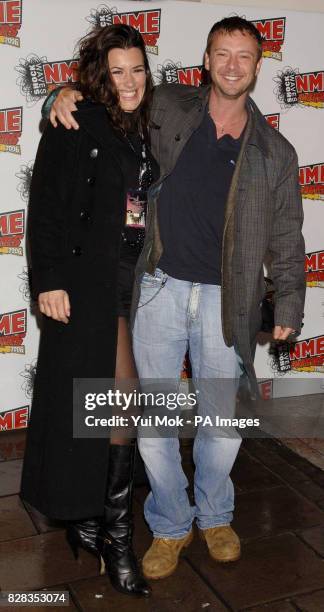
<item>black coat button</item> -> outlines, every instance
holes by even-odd
[[[86,210],[81,210],[80,215],[80,219],[83,221],[90,221],[91,217],[88,211]]]
[[[176,141],[180,141],[181,137],[181,135],[180,134],[176,134],[175,139]]]
[[[88,177],[86,180],[86,181],[89,186],[93,186],[95,183],[95,177],[91,176],[92,177]]]
[[[93,148],[90,152],[89,154],[92,159],[96,158],[98,155],[98,150],[97,148]]]
[[[72,250],[72,254],[75,256],[80,256],[82,254],[82,250],[80,246],[75,246]]]

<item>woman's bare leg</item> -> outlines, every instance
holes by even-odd
[[[132,348],[131,337],[128,324],[128,320],[124,317],[118,317],[118,332],[117,343],[116,362],[115,375],[116,387],[128,387],[127,381],[137,379],[137,373]],[[111,437],[111,443],[115,445],[116,444],[123,445],[132,443],[132,438],[124,437],[119,437],[117,433]],[[126,390],[130,393],[134,390],[134,385],[130,385],[132,387]]]

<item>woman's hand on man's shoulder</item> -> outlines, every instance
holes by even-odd
[[[57,96],[52,106],[49,117],[51,122],[54,127],[57,127],[57,120],[59,120],[66,129],[79,129],[79,125],[71,113],[78,110],[76,104],[79,101],[83,100],[82,93],[69,87],[63,87]]]

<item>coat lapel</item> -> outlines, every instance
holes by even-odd
[[[168,99],[161,101],[157,94],[152,108],[150,125],[150,129],[153,154],[159,162],[161,174],[159,182],[162,182],[175,166],[180,154],[192,134],[199,126],[203,117],[203,111],[207,103],[209,94],[209,88],[196,88],[190,87],[187,94],[187,90],[179,90],[179,94],[171,116],[170,111]],[[160,127],[163,122],[166,124],[163,130],[163,134],[161,137]],[[170,147],[170,141],[172,141],[172,147]]]
[[[249,185],[249,178],[250,174],[246,170],[246,164],[249,164],[249,150],[251,146],[260,149],[266,158],[268,155],[268,148],[263,131],[264,119],[252,100],[249,97],[247,102],[248,120],[241,148],[230,187],[225,209],[224,228],[222,250],[222,316],[223,334],[226,342],[230,345],[233,343],[233,333],[232,308],[233,298],[231,290],[232,284],[232,260],[234,249],[235,232],[234,221],[234,212],[237,205],[243,206],[247,200]]]
[[[268,147],[263,129],[263,125],[264,119],[260,112],[251,98],[248,98],[247,106],[248,116],[248,120],[244,135],[240,152],[236,165],[231,184],[226,205],[225,211],[224,234],[226,231],[227,225],[237,203],[237,191],[240,195],[240,206],[244,205],[249,187],[249,179],[250,173],[244,165],[252,163],[251,158],[251,147],[255,147],[261,151],[263,155],[267,158],[269,154]]]

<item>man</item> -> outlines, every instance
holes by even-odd
[[[229,411],[235,406],[236,381],[242,368],[248,376],[252,390],[258,391],[253,362],[256,336],[261,324],[260,303],[264,295],[263,264],[266,253],[271,257],[272,276],[276,292],[274,339],[283,340],[300,330],[304,303],[304,245],[301,229],[303,215],[298,180],[298,165],[295,151],[282,135],[269,126],[248,94],[261,68],[262,41],[258,30],[249,22],[238,17],[229,17],[215,24],[209,33],[204,61],[212,85],[199,89],[179,85],[158,87],[155,92],[151,116],[151,150],[160,164],[161,176],[153,188],[148,212],[146,241],[138,266],[139,291],[135,290],[135,303],[140,299],[133,330],[135,358],[140,378],[179,378],[184,355],[189,347],[194,380],[229,381],[226,394],[204,394],[199,406],[200,414],[222,411],[224,401]],[[237,437],[203,436],[197,431],[193,451],[195,466],[195,506],[190,506],[186,490],[187,481],[182,469],[177,438],[139,438],[139,446],[151,485],[151,491],[145,503],[145,515],[153,533],[153,542],[143,559],[144,574],[150,578],[164,578],[175,570],[181,550],[192,541],[192,524],[195,518],[212,557],[218,561],[235,561],[240,555],[239,538],[230,526],[234,505],[233,485],[229,476],[241,442]],[[52,122],[56,115],[68,127],[77,127],[69,112],[79,95],[74,92],[67,104],[58,99],[52,112]]]

